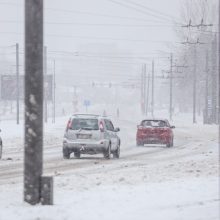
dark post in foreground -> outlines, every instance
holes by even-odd
[[[42,202],[42,204],[52,204],[52,177],[42,177],[43,164],[43,91],[43,0],[26,0],[25,3],[25,135],[24,180],[24,201],[33,205]]]
[[[25,145],[24,190],[24,200],[29,203],[34,205],[40,202],[40,187],[41,185],[40,180],[42,173],[42,165],[43,131],[43,0],[26,0],[25,3]]]

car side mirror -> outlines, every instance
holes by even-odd
[[[114,130],[115,132],[119,132],[120,130],[120,128],[115,128]]]
[[[176,127],[174,126],[169,127],[172,129],[173,129]]]

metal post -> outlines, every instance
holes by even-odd
[[[205,93],[205,104],[204,119],[204,123],[206,124],[210,123],[207,121],[209,121],[208,116],[208,91],[209,93],[208,89],[209,75],[209,70],[208,61],[209,57],[208,50],[206,52],[206,75],[205,88],[206,86]]]
[[[217,66],[217,37],[215,34],[215,36],[212,43],[212,88],[211,86],[212,90],[212,123],[216,123],[217,121]]]
[[[219,48],[218,55],[219,60],[218,69],[219,73],[218,74],[218,124],[220,125],[220,0],[219,1],[219,8],[218,12],[219,16],[219,23],[218,34],[219,32],[218,37],[218,50]],[[220,142],[220,126],[219,127],[219,144]]]
[[[197,78],[196,74],[197,68],[197,55],[196,44],[194,47],[194,63],[193,78],[193,123],[196,123],[196,84]]]
[[[55,123],[56,113],[56,66],[55,59],[53,63],[54,65],[54,70],[53,85],[53,123]]]
[[[47,108],[47,94],[48,96],[47,92],[48,90],[47,85],[48,87],[47,82],[47,48],[48,47],[44,46],[43,51],[43,63],[44,79],[45,79],[44,82],[44,119],[46,124],[47,122],[48,115]]]
[[[144,94],[143,99],[144,100],[143,111],[145,115],[146,109],[146,64],[144,64],[143,67],[143,72],[144,78],[143,82],[144,92],[143,90]]]
[[[149,100],[149,96],[150,82],[150,73],[148,73],[148,77],[147,81],[148,79],[147,87],[147,91],[146,104],[146,117],[148,114],[148,110]]]
[[[40,179],[42,174],[42,163],[43,157],[42,153],[43,147],[43,0],[25,0],[25,138],[24,161],[24,201],[33,205],[34,205],[40,202],[40,189],[41,183]]]
[[[16,85],[17,89],[16,94],[17,114],[17,124],[19,124],[19,95],[20,97],[19,92],[20,94],[19,87],[19,45],[20,44],[16,43]]]
[[[154,116],[154,59],[152,62],[152,107],[151,112],[153,118]]]
[[[172,120],[172,114],[173,108],[172,110],[173,106],[172,107],[173,103],[172,105],[173,97],[173,55],[171,52],[170,63],[170,99],[169,114],[169,119]]]
[[[144,112],[145,110],[145,82],[144,84],[145,80],[144,67],[144,65],[142,65],[141,80],[141,110],[142,114],[146,113]]]

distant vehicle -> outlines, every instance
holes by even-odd
[[[174,137],[172,129],[176,127],[175,126],[171,126],[168,121],[169,120],[163,119],[148,119],[141,121],[140,125],[137,126],[136,141],[137,146],[142,146],[145,144],[162,144],[167,146],[168,147],[172,147],[173,145],[173,141]]]
[[[120,130],[119,128],[114,128],[113,124],[109,118],[97,115],[83,114],[74,114],[68,121],[63,140],[63,159],[69,159],[72,152],[75,158],[80,158],[81,154],[95,154],[102,153],[106,159],[110,159],[112,153],[114,158],[120,158],[120,139],[117,134]]]
[[[1,135],[0,137],[0,160],[2,157],[2,151],[3,145]],[[1,133],[1,128],[0,131]]]

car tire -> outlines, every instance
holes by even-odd
[[[77,159],[79,159],[81,155],[80,152],[74,152],[74,157]]]
[[[120,155],[120,146],[119,144],[116,150],[116,151],[113,152],[113,158],[118,159],[119,159]]]
[[[110,143],[107,149],[104,153],[104,158],[106,159],[110,159],[111,155],[111,146]]]
[[[174,145],[173,138],[170,146],[171,147],[175,146]]]
[[[168,148],[173,147],[173,140],[172,138],[171,142],[170,142],[166,145]]]
[[[2,157],[2,150],[3,146],[1,141],[0,146],[0,160]]]
[[[63,158],[66,159],[70,159],[70,153],[68,149],[64,148],[63,149]]]

